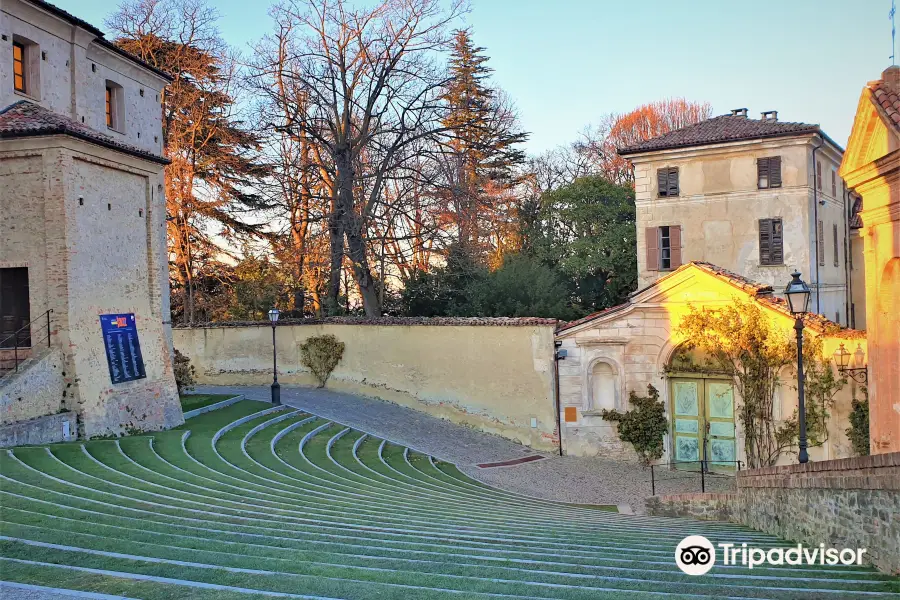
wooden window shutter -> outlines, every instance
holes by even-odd
[[[817,181],[817,190],[820,191],[822,190],[822,173],[821,162],[817,162],[816,164],[817,170],[816,169]]]
[[[837,224],[833,224],[833,264],[835,267],[839,266],[839,256],[838,233],[838,228]]]
[[[659,258],[658,227],[646,227],[645,232],[646,260],[646,270],[655,271],[659,270]]]
[[[825,252],[824,229],[824,224],[822,220],[819,220],[817,230],[818,237],[817,244],[818,262],[819,266],[825,266]]]
[[[677,269],[682,264],[681,225],[674,225],[669,227],[670,247],[670,253],[671,261],[670,268],[673,270]]]
[[[669,168],[668,177],[667,196],[674,197],[679,195],[679,173],[677,167]]]
[[[773,264],[771,255],[772,225],[772,219],[761,219],[758,221],[759,227],[759,259],[761,265],[768,265]]]
[[[771,249],[770,258],[772,262],[769,264],[778,265],[783,264],[784,260],[783,249],[783,234],[782,219],[771,219]]]
[[[657,169],[658,183],[658,196],[667,196],[668,176],[668,168]]]
[[[758,175],[757,180],[759,189],[763,189],[770,186],[769,175],[769,158],[758,158],[757,163]],[[763,185],[763,180],[766,180],[766,185]]]
[[[774,188],[781,187],[782,183],[781,170],[781,156],[775,156],[768,159],[769,183],[769,188]]]

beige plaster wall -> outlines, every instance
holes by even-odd
[[[160,92],[165,83],[160,77],[96,43],[94,35],[46,12],[37,9],[24,0],[4,0],[0,8],[0,33],[7,35],[7,40],[0,43],[0,49],[5,57],[11,57],[14,35],[37,44],[30,79],[34,85],[26,94],[14,90],[11,58],[0,61],[0,109],[23,99],[40,103],[51,110],[83,123],[117,140],[157,154],[162,152]],[[107,127],[105,117],[105,89],[107,79],[121,85],[124,93],[124,125],[118,131]]]
[[[328,388],[381,398],[549,451],[555,447],[555,417],[553,393],[553,326],[467,326],[327,325],[283,325],[276,328],[280,383],[314,385],[312,375],[301,365],[299,345],[310,336],[333,334],[346,344],[344,356],[328,383]],[[197,369],[198,382],[213,384],[269,384],[272,379],[272,327],[266,326],[175,328],[174,346],[189,356]]]
[[[812,305],[829,318],[847,326],[846,301],[844,187],[836,172],[841,155],[827,144],[817,152],[816,161],[822,163],[823,188],[814,196],[812,149],[815,145],[810,137],[736,143],[660,152],[634,158],[635,170],[639,289],[665,275],[667,271],[647,271],[645,228],[668,225],[680,225],[682,229],[682,264],[693,260],[710,262],[755,281],[783,289],[795,269],[801,271],[813,290],[819,293],[818,306],[813,296]],[[783,220],[784,264],[780,266],[759,265],[758,219],[779,217]],[[782,187],[760,190],[757,186],[757,158],[777,155],[782,157]],[[680,196],[676,198],[659,198],[656,173],[662,167],[679,167]],[[824,264],[817,265],[815,253],[816,217],[823,223],[824,241]],[[838,226],[838,258],[835,266],[833,246],[833,225]],[[832,193],[830,174],[835,171],[837,193]]]
[[[624,460],[637,460],[629,444],[620,441],[614,424],[605,421],[593,410],[596,402],[592,397],[592,366],[598,362],[610,364],[617,375],[615,404],[618,410],[630,410],[627,399],[632,390],[643,396],[649,383],[656,387],[670,415],[670,385],[665,371],[672,353],[681,341],[677,339],[677,325],[690,306],[711,308],[731,302],[740,292],[731,285],[708,276],[692,277],[688,273],[670,289],[646,292],[625,308],[583,326],[562,332],[557,338],[569,354],[559,365],[561,412],[567,406],[576,407],[577,420],[569,423],[562,418],[562,438],[566,454],[607,457]],[[849,425],[852,394],[862,395],[851,381],[836,394],[827,425],[829,439],[824,445],[809,449],[810,460],[825,460],[852,456],[852,450],[845,432]],[[788,367],[783,373],[783,383],[776,400],[776,411],[783,419],[791,416],[798,403],[794,382],[796,372]],[[866,340],[858,336],[853,339],[832,337],[824,338],[823,353],[829,359],[842,341],[849,352],[854,352],[858,343],[866,351]],[[743,428],[736,417],[737,460],[745,461]],[[793,320],[779,313],[771,313],[772,320],[792,335]],[[662,462],[672,461],[670,443],[667,438]],[[790,455],[784,454],[778,464],[785,464],[796,460]],[[735,389],[736,416],[741,398]]]
[[[63,375],[64,365],[64,357],[61,349],[45,349],[44,351],[20,365],[21,372],[10,374],[0,380],[0,424],[6,424],[58,413],[62,405],[65,383]]]

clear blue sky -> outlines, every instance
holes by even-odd
[[[583,127],[609,112],[624,112],[649,101],[672,96],[712,102],[715,114],[746,106],[756,118],[762,110],[779,110],[779,119],[819,123],[836,142],[846,145],[861,88],[890,64],[890,0],[786,0],[754,3],[714,0],[472,0],[472,10],[464,21],[474,29],[475,42],[486,47],[497,83],[516,101],[525,129],[531,132],[528,150],[533,154],[574,140]],[[269,30],[268,0],[210,0],[222,15],[220,28],[226,41],[242,49]],[[51,0],[61,7],[102,28],[105,17],[115,6],[110,0]]]

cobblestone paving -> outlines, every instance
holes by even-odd
[[[637,513],[643,512],[645,498],[651,494],[650,471],[638,465],[593,457],[559,456],[553,453],[539,452],[501,437],[476,431],[390,402],[343,393],[295,386],[281,386],[282,402],[410,447],[455,464],[467,475],[495,487],[548,500],[586,504],[629,505]],[[660,481],[657,491],[661,493],[699,492],[701,484],[698,474],[656,472]],[[263,400],[270,398],[270,388],[266,386],[197,386],[197,393],[244,394],[247,398]],[[514,459],[530,454],[541,454],[548,459],[511,467],[479,469],[474,464]],[[728,491],[733,489],[733,478],[717,477],[707,480],[707,491]]]

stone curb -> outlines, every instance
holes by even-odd
[[[192,418],[211,411],[227,407],[240,401],[246,399],[244,395],[240,394],[231,398],[209,405],[189,411],[183,413],[185,420]]]

